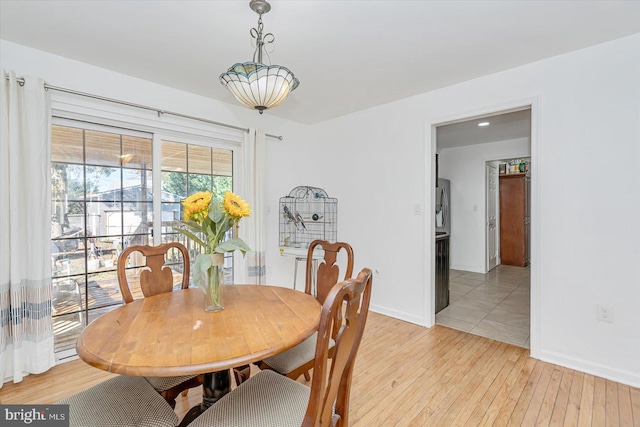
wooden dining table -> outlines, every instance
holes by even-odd
[[[318,329],[321,307],[313,296],[289,288],[259,285],[225,285],[222,289],[224,309],[219,312],[205,312],[204,307],[204,295],[200,289],[192,288],[165,293],[134,301],[101,316],[88,325],[77,340],[77,353],[82,360],[95,367],[111,372],[125,375],[154,377],[204,374],[203,403],[193,409],[184,417],[192,419],[230,390],[230,378],[229,369],[261,360],[289,349],[302,342]]]

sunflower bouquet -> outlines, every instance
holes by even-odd
[[[222,201],[213,201],[213,193],[206,191],[193,194],[182,201],[184,220],[178,222],[183,226],[174,229],[204,248],[203,253],[196,256],[192,272],[194,283],[208,294],[211,292],[218,295],[212,295],[212,304],[221,306],[219,301],[220,291],[219,287],[223,280],[222,271],[223,253],[239,250],[244,254],[251,249],[242,239],[236,237],[223,241],[226,233],[233,227],[237,227],[240,219],[250,215],[250,206],[246,201],[233,193],[226,192]]]

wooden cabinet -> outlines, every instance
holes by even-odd
[[[499,181],[500,205],[500,250],[501,264],[526,267],[529,262],[529,194],[530,189],[529,178],[525,173],[500,175]]]

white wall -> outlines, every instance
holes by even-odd
[[[633,164],[640,156],[640,34],[345,116],[313,126],[306,142],[316,158],[302,174],[340,200],[338,237],[353,244],[357,269],[367,266],[381,271],[374,277],[372,309],[418,323],[433,323],[432,233],[434,136],[429,126],[448,121],[534,103],[532,137],[533,195],[539,210],[532,212],[533,247],[532,252],[532,354],[542,359],[640,387],[640,320],[637,307],[640,296],[637,268],[640,258],[640,180]],[[280,182],[287,181],[285,170],[300,159],[283,151],[281,157],[270,159]],[[613,324],[596,321],[596,303],[613,306],[616,320]],[[422,203],[423,215],[413,215],[413,203]]]
[[[439,177],[451,180],[451,217],[450,266],[454,269],[486,273],[486,229],[485,225],[486,209],[486,161],[509,158],[522,158],[530,156],[530,141],[528,137],[520,139],[465,146],[439,150]]]

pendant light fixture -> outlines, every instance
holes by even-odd
[[[266,0],[251,0],[249,7],[259,15],[258,26],[250,30],[251,36],[256,39],[256,49],[254,53],[252,62],[236,63],[224,73],[220,75],[220,82],[244,105],[249,108],[258,110],[261,115],[265,109],[277,107],[286,99],[290,92],[298,87],[299,81],[288,68],[276,65],[265,65],[263,61],[264,45],[274,42],[275,38],[272,33],[263,34],[262,15],[272,8]]]

